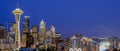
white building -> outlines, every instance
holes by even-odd
[[[74,34],[73,37],[70,38],[71,48],[70,46],[69,51],[82,51],[80,47],[79,49],[78,43],[79,45],[79,40]]]

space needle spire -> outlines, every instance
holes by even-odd
[[[19,3],[17,3],[17,8],[11,12],[15,15],[16,24],[16,28],[15,41],[15,47],[16,45],[15,50],[18,50],[19,51],[20,47],[20,20],[21,16],[24,12],[19,8]]]

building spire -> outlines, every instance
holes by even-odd
[[[19,8],[19,2],[17,2],[17,8]]]
[[[17,8],[19,8],[19,0],[16,0],[17,3],[16,4]]]
[[[44,20],[42,18],[41,23],[44,23]]]
[[[16,5],[17,6],[15,10],[13,10],[13,14],[23,14],[25,12],[23,11],[19,8],[19,2],[17,2]]]

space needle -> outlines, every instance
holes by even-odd
[[[18,5],[17,3],[17,8],[11,12],[15,15],[16,26],[16,30],[15,39],[15,50],[19,51],[20,47],[20,21],[21,15],[25,12],[21,10],[18,6]]]

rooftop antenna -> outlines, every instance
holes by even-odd
[[[17,1],[17,8],[19,8],[19,3]]]
[[[17,4],[18,5],[16,5],[18,9],[19,7],[19,0],[16,0]]]

